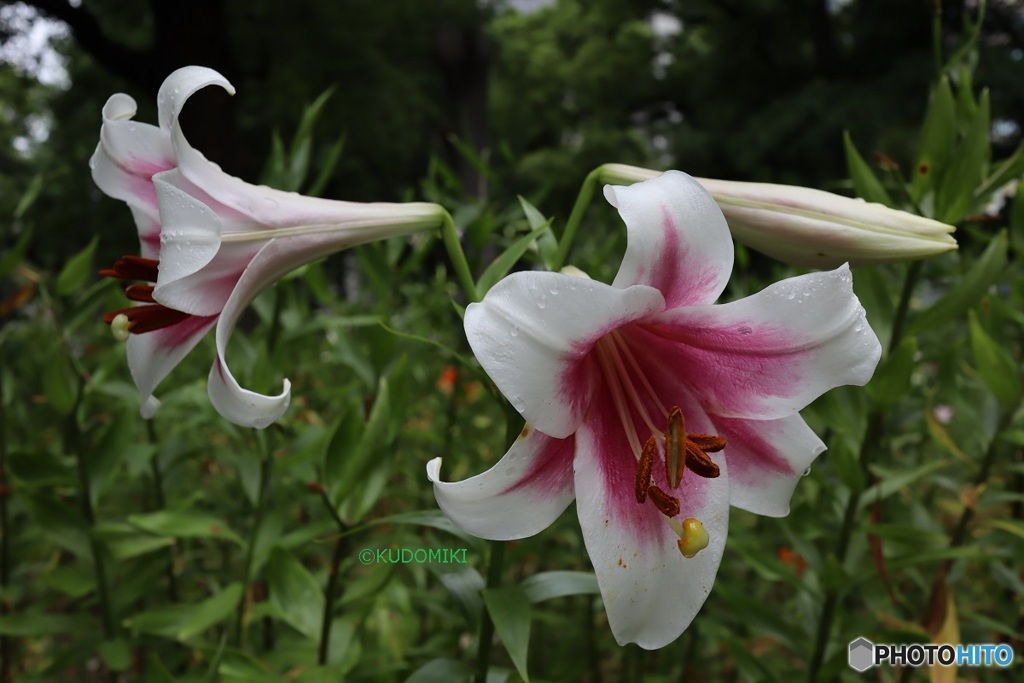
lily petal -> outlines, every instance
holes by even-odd
[[[622,288],[637,284],[649,285],[661,291],[669,307],[713,303],[724,290],[732,270],[734,253],[728,226],[718,206],[708,192],[689,175],[676,171],[668,171],[654,179],[631,186],[606,186],[605,195],[608,201],[617,208],[627,226],[628,238],[627,249],[613,285]]]
[[[727,304],[674,309],[656,316],[637,334],[666,367],[673,367],[702,398],[705,408],[714,415],[755,419],[776,419],[791,415],[828,390],[845,384],[864,385],[870,378],[881,355],[881,345],[865,319],[864,311],[853,291],[849,268],[845,265],[833,271],[813,273],[780,281],[753,295]]]
[[[776,420],[748,420],[711,416],[717,434],[727,438],[725,454],[730,470],[730,500],[732,505],[752,513],[773,517],[783,517],[789,514],[789,503],[797,484],[816,457],[826,449],[824,444],[799,415],[795,415]]]
[[[511,540],[529,537],[550,526],[573,501],[572,460],[576,439],[553,439],[526,424],[523,432],[500,461],[487,471],[459,482],[444,482],[440,480],[441,457],[427,463],[427,474],[434,487],[435,498],[446,515],[461,528],[478,537],[493,540]]]
[[[203,317],[193,316],[167,327],[143,334],[130,335],[126,343],[126,351],[130,372],[139,391],[142,402],[144,417],[151,417],[155,409],[150,400],[156,387],[197,344],[216,322],[217,316]],[[151,410],[148,416],[144,413]]]
[[[555,273],[530,271],[515,273],[498,282],[480,302],[466,307],[465,327],[470,346],[486,371],[515,408],[537,429],[556,438],[565,438],[574,432],[582,420],[591,392],[588,354],[598,339],[611,330],[664,309],[664,299],[656,289],[641,285],[620,289],[598,282]]]
[[[710,456],[720,468],[720,477],[711,480],[689,475],[673,494],[678,494],[682,508],[676,519],[697,518],[709,534],[709,545],[691,558],[683,557],[677,546],[678,537],[661,514],[652,504],[638,504],[633,496],[636,465],[606,391],[595,396],[591,411],[577,435],[578,443],[574,464],[577,510],[588,554],[592,560],[613,634],[619,644],[633,642],[646,649],[657,649],[673,641],[684,631],[702,607],[712,588],[724,550],[728,528],[729,492],[727,465],[721,452]],[[690,410],[696,426],[711,425],[699,409]],[[655,479],[663,468],[654,467]]]
[[[231,83],[218,72],[207,67],[197,66],[187,66],[178,69],[171,73],[162,83],[157,98],[159,127],[168,132],[177,120],[178,115],[189,97],[197,91],[210,85],[217,85],[223,88],[229,95],[235,95],[235,90]]]

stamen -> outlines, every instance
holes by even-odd
[[[176,324],[188,318],[190,314],[168,308],[159,304],[153,304],[131,307],[106,313],[103,318],[104,322],[112,325],[119,315],[124,315],[129,320],[128,331],[132,334],[140,334],[157,330]]]
[[[686,459],[687,436],[685,430],[685,422],[681,409],[676,405],[668,416],[668,424],[665,435],[665,452],[666,478],[670,487],[674,489],[678,488],[682,480]]]
[[[691,433],[686,437],[695,444],[698,448],[706,453],[718,452],[724,449],[727,443],[726,438],[715,435]]]
[[[666,414],[669,412],[663,404],[647,378],[633,354],[626,339],[614,331],[609,336],[617,345],[622,355],[629,363],[633,371],[639,378],[648,395],[657,408],[660,414]]]
[[[639,461],[642,449],[632,420],[628,410],[619,377],[615,370],[603,344],[599,341],[595,346],[598,361],[602,367],[602,372],[608,383],[612,396],[613,402],[635,458]]]
[[[157,279],[159,262],[157,260],[136,256],[127,255],[116,261],[112,268],[102,270],[98,273],[102,276],[128,280],[137,280],[156,283]]]
[[[678,499],[666,493],[654,484],[648,487],[647,494],[658,509],[662,514],[671,519],[678,515],[680,511],[680,504]]]
[[[137,284],[126,287],[125,294],[129,300],[146,303],[155,303],[153,296],[154,287],[149,285],[140,285]]]
[[[635,492],[637,503],[644,503],[647,497],[647,491],[650,484],[654,458],[657,448],[657,443],[655,438],[652,434],[648,439],[644,445],[638,465],[635,486]]]
[[[632,382],[623,376],[625,372],[618,376],[620,380],[633,402],[635,408],[652,433],[661,434],[661,432],[654,424],[648,413],[644,404],[640,398]],[[620,354],[618,345],[615,342],[617,335],[613,332],[603,339],[610,339],[612,342],[605,345],[605,350],[610,355],[616,369],[621,371],[625,369],[622,355]],[[646,381],[646,377],[636,368],[638,375]]]
[[[704,478],[717,478],[720,474],[719,466],[712,461],[701,449],[691,442],[687,442],[686,447],[686,467],[698,475]]]

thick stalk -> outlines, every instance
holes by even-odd
[[[318,665],[324,665],[328,663],[329,651],[329,644],[333,621],[334,607],[335,602],[342,597],[344,589],[339,580],[339,567],[348,550],[347,536],[340,534],[335,542],[325,594],[324,610],[322,618],[321,633],[318,654]],[[339,529],[343,534],[347,527],[343,526]]]
[[[107,571],[103,549],[94,534],[96,518],[92,501],[91,484],[83,445],[81,432],[77,417],[78,409],[82,396],[82,390],[80,386],[77,400],[68,418],[66,429],[66,444],[68,449],[75,457],[79,486],[81,513],[87,524],[89,531],[90,550],[93,556],[94,574],[102,617],[103,636],[107,639],[113,638],[116,631],[116,623],[114,618],[107,577]]]
[[[885,414],[878,410],[873,410],[869,415],[866,431],[859,450],[858,459],[863,475],[861,487],[850,491],[834,553],[840,565],[844,564],[855,525],[862,495],[870,476],[868,468],[871,456],[879,451],[884,430]],[[832,627],[840,597],[838,589],[829,589],[825,594],[809,670],[808,680],[812,683],[817,681],[831,634]],[[888,346],[889,353],[898,346],[905,328],[910,298],[921,273],[924,261],[916,261],[908,268],[895,313],[892,331]]]
[[[255,505],[253,523],[248,540],[244,565],[243,582],[244,592],[236,613],[234,645],[241,647],[243,640],[243,623],[244,615],[247,604],[249,583],[251,579],[253,561],[256,542],[263,517],[263,513],[271,468],[271,454],[268,447],[261,459],[257,499]]]
[[[5,596],[10,580],[10,534],[8,500],[10,492],[7,476],[6,410],[4,396],[3,369],[0,369],[0,590]],[[0,683],[10,683],[12,679],[12,656],[11,639],[3,634],[0,638]],[[9,614],[7,598],[0,600],[0,615]]]
[[[551,266],[551,270],[558,271],[564,266],[580,223],[591,201],[596,188],[601,168],[593,170],[586,176],[561,236],[554,262]]]
[[[474,683],[486,683],[490,660],[494,630],[494,625],[486,608],[482,610],[477,655],[477,669]],[[486,586],[489,590],[496,588],[500,585],[504,562],[504,543],[500,541],[491,541],[490,546],[490,554]]]
[[[153,418],[145,421],[149,440],[156,450],[150,460],[150,469],[153,482],[153,492],[157,510],[165,510],[167,506],[163,480],[163,475],[159,461],[159,441],[157,436]],[[175,572],[175,565],[176,559],[174,545],[167,547],[168,564],[166,573],[168,585],[168,598],[171,603],[178,603],[178,590]]]

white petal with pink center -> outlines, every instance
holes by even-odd
[[[726,541],[729,503],[766,515],[785,515],[795,483],[823,446],[796,412],[823,392],[841,384],[866,384],[879,358],[880,347],[851,288],[848,269],[793,278],[733,304],[710,305],[724,289],[732,266],[732,245],[720,211],[705,190],[684,173],[670,172],[631,187],[606,189],[606,197],[618,207],[629,229],[626,255],[613,287],[554,273],[519,272],[494,286],[480,303],[468,306],[465,321],[470,346],[497,386],[540,431],[573,443],[572,464],[578,515],[616,640],[656,649],[674,640],[695,617],[711,589]],[[440,483],[434,467],[435,496],[456,523],[492,538],[517,538],[553,517],[530,510],[509,516],[515,504],[531,505],[511,492],[532,490],[530,469],[508,464],[519,444],[492,471],[458,484]],[[500,505],[501,515],[488,514],[491,505]]]

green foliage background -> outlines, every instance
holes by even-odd
[[[592,681],[954,680],[937,671],[877,670],[859,677],[846,666],[846,643],[861,634],[877,642],[1007,642],[1019,654],[1012,670],[960,670],[960,680],[1018,680],[1024,658],[1024,427],[1021,422],[1024,201],[1017,199],[979,218],[995,191],[1024,172],[1017,152],[1024,118],[1024,20],[1016,2],[991,2],[980,22],[975,6],[921,1],[792,2],[561,0],[531,13],[468,1],[272,3],[90,1],[77,7],[39,0],[25,4],[72,26],[56,47],[66,58],[69,87],[45,86],[20,67],[0,64],[0,302],[0,435],[3,542],[0,629],[3,683],[15,680],[464,681],[492,667],[487,680]],[[699,176],[795,183],[842,190],[957,223],[960,250],[920,264],[857,269],[854,286],[888,352],[871,386],[832,391],[803,413],[830,448],[798,487],[789,517],[777,521],[734,511],[726,553],[712,596],[681,639],[657,653],[614,644],[572,510],[538,537],[498,547],[460,534],[436,509],[423,465],[443,455],[446,479],[469,477],[494,463],[521,426],[471,359],[457,310],[466,304],[439,238],[374,244],[308,267],[261,296],[231,342],[231,365],[243,385],[270,392],[290,377],[294,404],[282,422],[261,433],[232,427],[210,409],[204,385],[214,347],[207,338],[159,389],[164,404],[153,421],[143,422],[123,356],[99,316],[123,305],[122,290],[92,273],[137,246],[129,212],[94,188],[86,172],[107,95],[126,90],[139,100],[139,120],[155,122],[155,88],[174,67],[199,62],[223,70],[239,94],[200,93],[185,109],[184,124],[192,143],[233,173],[281,187],[352,200],[428,199],[451,209],[478,286],[515,267],[541,267],[545,258],[529,234],[559,235],[586,172],[608,161],[678,168]],[[589,211],[570,258],[597,279],[611,280],[625,244],[613,210],[597,202]],[[800,271],[740,248],[727,301]],[[468,564],[363,565],[358,551],[381,548],[465,548]],[[33,117],[47,121],[48,137],[20,153],[13,142],[28,135]]]

